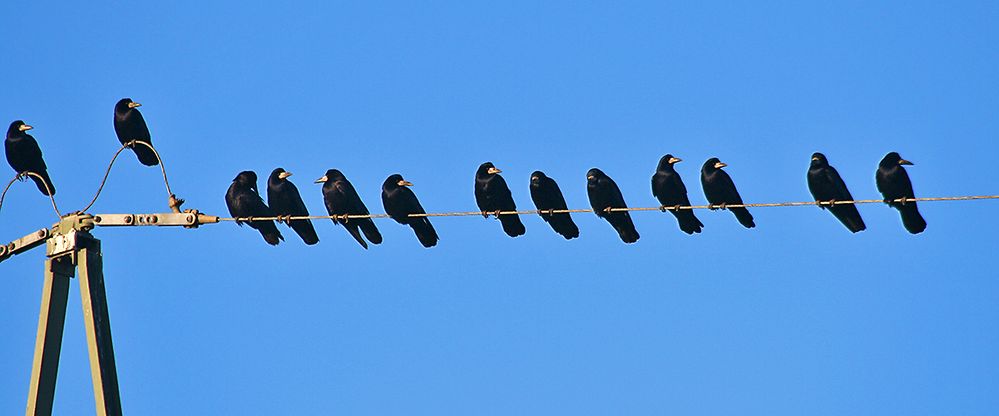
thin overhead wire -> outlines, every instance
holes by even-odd
[[[672,211],[702,209],[753,208],[844,205],[853,204],[864,204],[885,203],[884,199],[863,199],[865,200],[822,201],[735,204],[717,205],[664,206],[654,207],[617,208],[608,208],[608,212],[657,211],[663,212]],[[593,213],[593,209],[566,209],[564,210],[529,210],[492,212],[472,211],[414,214],[408,214],[409,218],[424,217],[451,217],[501,215],[564,214]],[[373,218],[371,219],[389,218],[388,214],[377,214],[355,215],[343,215],[278,216],[260,217],[218,217],[218,221],[284,221],[312,219],[331,219],[344,220]],[[949,201],[999,200],[999,195],[979,195],[975,196],[905,198],[896,199],[891,201],[898,203]]]
[[[43,177],[36,173],[29,171],[25,171],[16,174],[6,186],[0,196],[0,209],[2,209],[3,204],[6,194],[10,188],[17,180],[27,176],[31,176],[37,178],[42,182],[46,189],[51,202],[51,204],[57,216],[61,219],[62,215],[58,208],[52,191]]]
[[[95,204],[102,192],[103,188],[107,181],[111,170],[118,157],[125,149],[134,147],[137,143],[145,146],[152,150],[158,160],[158,164],[161,170],[168,196],[173,196],[168,180],[165,165],[163,160],[156,149],[151,144],[144,141],[136,140],[132,140],[122,145],[122,147],[118,149],[109,163],[105,173],[101,181],[99,188],[93,198],[80,212],[86,212]]]

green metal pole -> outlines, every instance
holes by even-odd
[[[78,236],[78,261],[80,289],[92,375],[97,414],[117,416],[122,414],[118,383],[102,266],[102,256],[100,248],[100,241],[85,233]]]
[[[26,411],[26,415],[51,415],[53,403],[62,341],[70,280],[75,272],[71,254],[46,259],[39,321],[29,389],[29,395]]]

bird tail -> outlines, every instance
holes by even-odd
[[[613,222],[614,228],[618,231],[619,235],[623,242],[630,244],[639,241],[640,236],[635,227],[633,222],[627,212],[624,212],[625,215],[621,217],[620,221]]]
[[[904,205],[896,206],[900,212],[902,221],[904,226],[910,233],[915,234],[923,232],[927,226],[926,222],[919,212],[915,203],[911,202]]]
[[[360,227],[363,232],[365,236],[371,243],[376,244],[380,244],[383,240],[381,235],[374,223],[369,217],[364,219],[360,220]]]
[[[133,150],[137,156],[138,160],[144,165],[149,166],[154,166],[158,164],[158,159],[153,151],[148,147],[144,145],[140,144],[136,144],[133,146]]]
[[[291,222],[291,226],[293,229],[302,239],[307,245],[313,245],[318,243],[319,239],[311,220],[295,220]]]
[[[254,221],[249,224],[259,231],[267,243],[271,245],[278,245],[280,241],[285,240],[277,228],[273,221]]]
[[[28,176],[35,182],[37,187],[41,192],[44,195],[50,196],[55,194],[55,188],[46,170],[42,170],[39,172],[33,172],[38,174],[43,179],[33,176]],[[45,188],[47,184],[48,188]],[[49,193],[51,190],[51,194]]]
[[[848,205],[835,205],[829,208],[830,210],[837,219],[852,232],[855,233],[866,230],[866,226],[855,205],[850,204]]]
[[[728,209],[735,215],[738,220],[744,227],[749,228],[754,228],[755,226],[754,220],[748,209],[741,207]]]
[[[351,235],[364,249],[368,249],[368,244],[361,235],[361,232],[358,227],[357,223],[346,223],[348,224],[343,224],[346,229]]]
[[[526,233],[526,229],[519,217],[519,215],[501,215],[499,218],[505,233],[511,237],[517,237]]]
[[[566,239],[578,238],[579,234],[579,230],[576,224],[572,220],[570,215],[566,213],[567,214],[556,214],[551,217],[550,223],[555,231]]]
[[[688,234],[699,233],[701,232],[704,225],[699,220],[694,214],[692,210],[682,210],[672,212],[678,221],[679,226],[682,231]]]
[[[439,240],[439,237],[434,228],[428,219],[424,217],[425,218],[414,218],[414,221],[409,224],[414,231],[420,242],[425,248],[429,248],[435,246]]]

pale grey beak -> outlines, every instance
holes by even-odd
[[[128,107],[131,108],[136,108],[141,106],[143,104],[136,102],[130,102],[129,104],[128,102]]]
[[[898,163],[900,165],[915,165],[912,162],[904,159],[900,159]]]
[[[680,162],[682,162],[682,159],[674,157],[671,157],[668,161],[669,164],[674,164]]]
[[[327,176],[324,175],[324,176],[316,180],[313,182],[319,184],[324,183],[328,180]]]
[[[722,162],[719,162],[715,164],[714,167],[718,169],[728,166],[728,165]]]
[[[487,170],[488,175],[489,174],[495,174],[503,172],[499,169],[494,167],[492,167]]]
[[[33,129],[33,126],[32,126],[25,124],[21,124],[23,125],[19,126],[19,131],[21,131],[21,132]]]
[[[291,172],[288,172],[287,171],[279,173],[278,177],[281,179],[284,179],[293,175]]]
[[[405,180],[401,180],[396,183],[400,186],[413,186],[413,183],[410,182]]]

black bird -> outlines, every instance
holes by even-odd
[[[5,151],[7,160],[10,166],[19,174],[26,172],[32,172],[38,174],[42,179],[37,178],[33,176],[29,176],[36,184],[39,190],[45,195],[55,195],[55,188],[47,172],[47,167],[43,159],[41,151],[35,139],[25,131],[34,128],[20,120],[16,120],[10,125],[6,135],[5,144]]]
[[[727,208],[726,205],[731,204],[742,205],[743,201],[729,175],[720,169],[728,165],[723,163],[717,158],[711,158],[706,161],[703,166],[701,172],[701,180],[703,189],[706,197],[711,205],[718,205],[718,207],[711,207],[712,210],[719,208],[724,209],[729,209],[736,217],[741,224],[747,228],[754,228],[755,224],[752,216],[746,208],[742,207]]]
[[[235,177],[226,194],[225,199],[230,215],[234,217],[271,217],[275,214],[264,202],[257,191],[257,175],[252,171],[242,171]],[[259,231],[268,244],[275,245],[284,239],[273,221],[267,220],[256,220],[247,222],[250,227]],[[243,221],[237,221],[237,225],[242,225]]]
[[[680,229],[687,234],[700,233],[704,226],[696,217],[692,209],[669,209],[675,207],[691,205],[688,197],[686,188],[681,178],[674,168],[674,164],[683,160],[668,154],[661,158],[656,171],[651,180],[652,191],[654,196],[658,199],[664,210],[668,209],[677,219]]]
[[[330,216],[355,215],[368,215],[369,212],[352,185],[338,169],[329,169],[325,175],[314,182],[323,184],[322,191],[324,198],[324,203]],[[373,244],[378,244],[382,243],[382,238],[372,219],[368,218],[356,219],[344,218],[333,218],[332,221],[343,226],[363,248],[367,249],[368,245],[364,238],[365,237]],[[364,233],[364,237],[360,236],[362,231]]]
[[[852,195],[836,169],[829,164],[827,158],[821,153],[815,152],[812,156],[807,176],[808,187],[815,200],[819,202],[844,201],[853,200]],[[853,233],[865,230],[866,226],[858,210],[854,204],[836,204],[832,205],[818,205],[823,209],[827,209],[845,226]]]
[[[268,179],[267,200],[269,206],[276,216],[306,216],[310,215],[304,203],[296,186],[286,178],[293,174],[281,168],[276,168],[270,175]],[[318,244],[319,239],[311,220],[306,219],[290,220],[289,225],[302,239],[308,245]]]
[[[894,202],[895,199],[906,198],[915,198],[913,188],[909,177],[903,165],[913,165],[913,163],[901,158],[897,152],[890,152],[882,159],[876,173],[876,181],[877,187],[885,199],[885,203],[897,209],[900,213],[903,224],[910,233],[916,234],[923,232],[927,225],[917,208],[916,202]]]
[[[480,165],[476,173],[474,191],[477,204],[485,218],[491,213],[495,213],[507,235],[515,237],[525,234],[526,230],[518,215],[498,215],[498,211],[516,211],[516,206],[511,193],[504,179],[497,174],[501,172],[490,161]]]
[[[558,210],[567,210],[567,205],[562,193],[557,183],[540,171],[536,171],[531,174],[530,187],[531,197],[537,209],[541,211],[539,214],[545,222],[549,223],[553,230],[567,239],[575,238],[579,236],[579,229],[573,221],[570,214],[566,213],[551,213],[543,211]]]
[[[419,202],[414,192],[408,188],[412,183],[403,179],[401,174],[392,174],[383,183],[381,196],[384,208],[387,214],[397,222],[401,224],[410,226],[423,246],[429,248],[436,245],[439,238],[428,217],[408,217],[409,214],[425,214],[425,210]]]
[[[606,220],[615,228],[624,243],[635,243],[640,237],[634,225],[629,212],[625,211],[608,212],[608,208],[628,208],[621,193],[615,182],[600,170],[592,167],[587,173],[587,193],[592,209],[597,216]]]
[[[143,141],[152,145],[150,134],[143,117],[137,108],[142,104],[133,101],[129,98],[123,98],[116,103],[114,111],[114,126],[116,134],[119,140],[123,145],[133,140]],[[147,166],[154,166],[158,164],[158,160],[154,152],[149,148],[140,144],[136,144],[131,147],[141,163]]]

